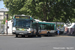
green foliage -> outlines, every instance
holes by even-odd
[[[2,24],[5,24],[6,21],[6,17],[2,22]],[[8,20],[8,21],[12,19],[9,15]]]
[[[75,5],[74,7],[75,3],[75,0],[4,0],[5,7],[6,6],[9,10],[9,12],[8,13],[12,15],[19,14],[23,14],[32,16],[34,18],[38,18],[42,20],[49,21],[61,21],[66,22],[67,18],[68,19],[71,21],[75,21],[73,19],[75,15]]]
[[[2,23],[3,24],[5,24],[6,18],[5,18]]]

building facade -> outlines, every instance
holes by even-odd
[[[5,14],[8,10],[3,8],[1,9],[0,10],[0,33],[3,33],[4,31],[4,24],[2,24],[4,19],[6,18],[6,14]]]
[[[1,9],[0,10],[0,23],[5,19],[6,15],[5,14],[8,10],[3,8]]]

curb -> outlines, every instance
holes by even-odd
[[[75,37],[75,36],[69,36],[60,35],[58,36],[55,37]]]
[[[14,36],[16,35],[12,35],[0,34],[0,36]]]

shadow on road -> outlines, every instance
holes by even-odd
[[[26,37],[25,36],[19,37],[14,37],[17,38],[37,38],[48,37],[55,37],[57,36],[53,36],[49,35],[51,36],[45,35],[41,36],[36,36],[38,37],[34,36],[30,36]]]

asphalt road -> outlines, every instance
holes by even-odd
[[[15,36],[0,36],[0,50],[75,50],[75,37],[70,37],[66,36],[68,37],[64,36],[63,38],[63,36],[55,37],[39,37],[35,38],[37,37],[31,38],[15,38]]]

